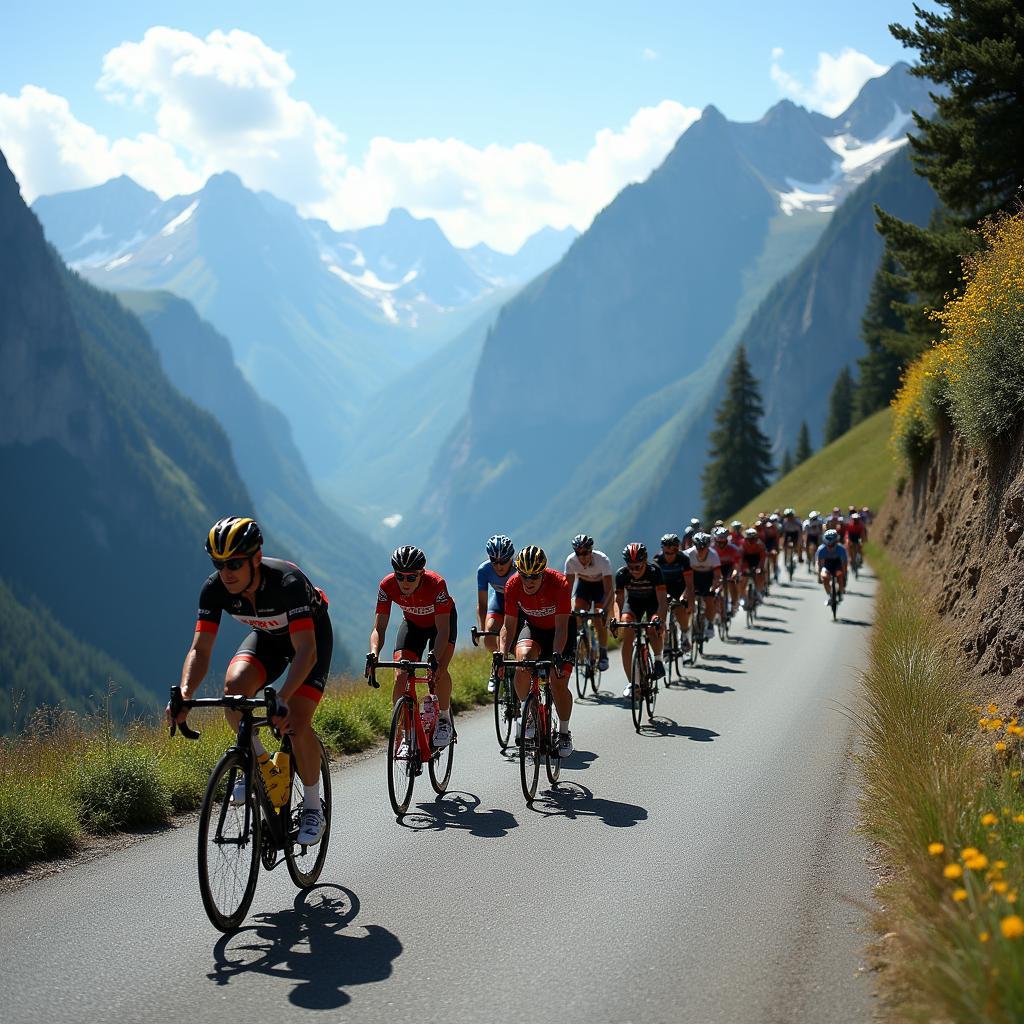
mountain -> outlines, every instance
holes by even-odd
[[[500,528],[520,541],[561,545],[579,529],[618,540],[677,465],[681,437],[689,436],[693,464],[678,485],[687,505],[669,504],[676,523],[694,507],[706,433],[693,433],[752,314],[776,284],[810,252],[829,225],[836,204],[902,145],[901,132],[910,114],[898,101],[907,97],[907,68],[897,65],[869,90],[870,104],[856,102],[838,119],[821,118],[784,100],[754,124],[732,124],[709,106],[647,180],[624,189],[557,263],[504,306],[483,348],[466,412],[438,456],[415,521],[429,541],[434,558],[453,566],[471,564],[484,537]],[[873,126],[865,111],[878,107],[889,92],[887,133],[860,140],[850,133],[851,123]],[[494,382],[501,380],[501,398],[496,400]],[[602,382],[610,366],[612,386]]]
[[[366,595],[372,593],[387,565],[387,553],[344,520],[322,500],[294,441],[288,421],[278,409],[260,397],[235,364],[229,342],[195,312],[191,304],[166,292],[122,292],[117,297],[146,327],[170,382],[197,405],[215,416],[227,433],[240,474],[253,497],[258,518],[270,536],[279,541],[328,594],[338,636],[348,651],[362,649],[367,631],[365,619]]]
[[[482,243],[461,252],[468,264],[481,276],[495,284],[502,285],[519,285],[524,284],[558,262],[580,233],[571,226],[561,229],[546,226],[528,238],[516,253],[508,254],[499,252]]]

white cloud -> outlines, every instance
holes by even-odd
[[[643,48],[642,55],[643,59],[647,61],[656,61],[659,57],[659,53],[651,48]]]
[[[289,92],[296,77],[286,57],[250,33],[213,31],[204,38],[166,27],[153,27],[139,41],[122,43],[105,55],[98,87],[112,100],[152,113],[156,132],[112,142],[73,117],[66,99],[28,85],[17,98],[0,94],[0,143],[28,196],[94,184],[125,172],[162,196],[195,190],[211,173],[233,169],[250,188],[265,189],[296,205],[305,214],[325,217],[339,228],[379,223],[393,206],[403,206],[420,216],[434,216],[456,244],[471,245],[481,240],[510,251],[543,225],[585,227],[624,185],[648,176],[700,112],[671,100],[638,110],[622,129],[600,129],[583,157],[559,162],[547,148],[532,142],[478,148],[458,139],[372,140],[360,163],[350,159],[343,131]]]
[[[784,52],[777,46],[772,52],[771,77],[782,93],[812,109],[821,111],[833,117],[843,112],[853,100],[867,80],[880,75],[888,70],[886,66],[878,64],[866,55],[851,48],[846,48],[837,56],[822,52],[818,54],[818,62],[810,85],[805,85],[795,76],[783,69],[778,62]]]

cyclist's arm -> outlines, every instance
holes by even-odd
[[[576,574],[565,573],[570,592],[571,593],[574,587],[576,576]]]
[[[505,613],[500,632],[499,641],[499,649],[503,656],[507,656],[511,645],[509,638],[515,638],[516,616]]]
[[[609,574],[602,577],[604,589],[604,594],[602,602],[602,606],[606,613],[610,605],[613,592],[613,577]]]
[[[378,613],[375,618],[375,623],[369,639],[369,652],[376,656],[379,655],[380,649],[383,643],[390,616],[389,612],[385,613]]]
[[[183,698],[188,699],[196,692],[206,676],[208,670],[216,635],[215,633],[197,630],[194,634],[193,640],[184,662],[181,675],[180,686]]]
[[[286,677],[279,694],[281,700],[287,701],[306,680],[316,664],[317,658],[317,650],[314,630],[310,628],[296,631],[290,634],[290,641],[294,650],[294,654]]]
[[[487,608],[488,589],[478,590],[477,623],[479,629],[484,631]]]
[[[555,625],[553,643],[553,651],[560,654],[564,650],[567,638],[569,614],[561,613],[555,615]]]
[[[622,610],[624,594],[624,589],[616,589],[614,593],[613,619],[617,620],[621,620],[622,616]]]
[[[667,621],[667,610],[668,600],[666,587],[662,585],[655,588],[655,592],[658,603],[658,610],[657,614],[662,622]]]
[[[435,624],[437,632],[435,642],[435,650],[440,651],[445,651],[450,643],[450,613],[437,613],[435,616]]]

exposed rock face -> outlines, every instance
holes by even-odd
[[[1024,426],[999,449],[987,454],[975,453],[953,430],[945,430],[937,441],[930,462],[919,469],[898,494],[892,496],[879,523],[881,538],[935,594],[936,609],[960,635],[962,649],[978,674],[987,677],[983,686],[1024,705]]]

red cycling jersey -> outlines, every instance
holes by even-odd
[[[720,561],[723,566],[734,565],[739,560],[741,553],[740,549],[733,543],[728,543],[724,545],[715,544],[714,549],[719,556]]]
[[[376,614],[390,614],[392,603],[400,606],[407,621],[416,625],[429,628],[435,625],[437,615],[453,613],[454,604],[448,592],[445,580],[439,575],[426,569],[423,573],[417,588],[409,595],[404,595],[400,592],[394,572],[387,576],[380,582],[376,610]]]
[[[864,528],[862,523],[854,523],[852,522],[846,525],[846,538],[853,539],[859,541],[864,537]]]
[[[571,613],[571,590],[567,579],[561,572],[545,568],[542,582],[537,592],[533,594],[526,594],[523,589],[522,577],[518,574],[512,577],[505,587],[505,615],[515,617],[521,612],[531,624],[541,629],[554,629],[556,616]]]
[[[766,548],[762,540],[758,539],[752,540],[744,537],[741,553],[745,556],[751,556],[756,554],[762,556],[766,556],[767,552]]]

